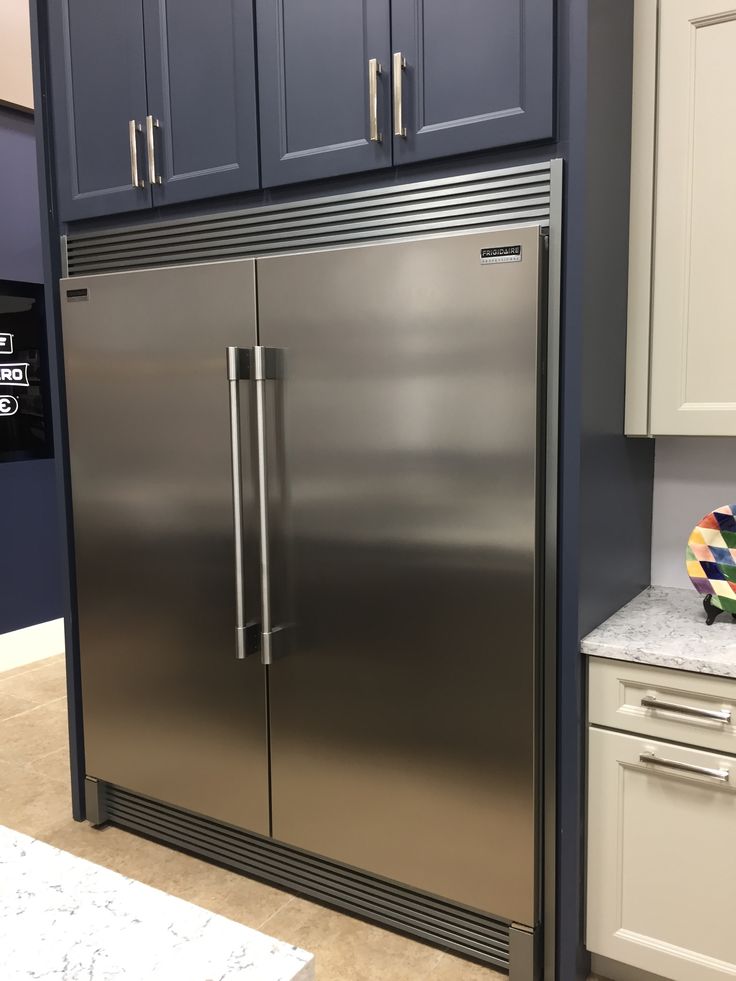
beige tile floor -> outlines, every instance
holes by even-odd
[[[96,830],[72,820],[70,814],[67,736],[63,657],[59,656],[0,674],[0,823],[42,840],[315,953],[318,981],[500,981],[507,976],[355,919],[111,827]]]

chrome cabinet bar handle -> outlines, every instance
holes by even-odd
[[[159,185],[163,182],[161,176],[156,174],[155,149],[154,130],[161,127],[159,121],[151,115],[146,115],[147,148],[148,174],[149,182],[153,185]]]
[[[132,119],[128,122],[131,177],[131,183],[133,188],[143,188],[145,185],[145,181],[140,179],[138,169],[137,133],[142,131],[141,125],[136,120]]]
[[[368,63],[369,99],[369,140],[372,142],[382,142],[382,134],[379,130],[378,115],[378,78],[382,73],[382,67],[376,58],[371,58]]]
[[[706,776],[722,782],[728,782],[730,777],[730,771],[726,769],[714,768],[710,768],[659,757],[652,753],[642,753],[639,758],[640,762],[660,767],[698,775]]]
[[[259,649],[252,642],[253,625],[247,623],[245,595],[246,584],[245,567],[241,450],[240,401],[239,382],[250,377],[250,352],[237,347],[227,347],[227,374],[229,390],[233,516],[235,549],[236,605],[236,659],[242,659]]]
[[[393,107],[393,113],[394,127],[393,132],[394,136],[402,137],[406,137],[406,128],[403,123],[403,72],[406,68],[406,60],[401,52],[393,52],[392,75]]]
[[[646,696],[641,699],[641,706],[686,715],[692,717],[707,719],[718,721],[723,723],[730,724],[732,717],[731,711],[727,709],[719,710],[712,710],[665,701],[659,699],[655,696]]]

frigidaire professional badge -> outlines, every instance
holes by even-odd
[[[482,248],[480,252],[480,258],[481,264],[493,264],[511,262],[520,262],[522,259],[522,245],[511,245],[502,247]]]

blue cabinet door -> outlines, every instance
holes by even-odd
[[[252,0],[144,0],[148,94],[147,165],[153,161],[153,198],[154,206],[231,193],[259,187],[254,36]]]
[[[398,164],[550,138],[554,135],[553,94],[554,0],[392,0],[393,79],[395,107],[399,97],[405,135],[394,135],[394,162]],[[397,55],[403,56],[405,67],[396,67]]]
[[[374,169],[391,165],[390,82],[390,29],[389,0],[312,0],[256,0],[262,184],[270,186]],[[376,77],[375,108],[377,139],[371,139],[372,92],[370,75],[372,58],[379,63],[383,71]]]
[[[151,207],[151,192],[145,173],[145,150],[143,126],[147,110],[143,16],[140,0],[55,0],[49,4],[49,47],[56,159],[58,208],[62,221]],[[137,164],[140,186],[134,185],[132,164]],[[131,121],[142,130],[130,130]],[[131,135],[134,153],[131,158]]]

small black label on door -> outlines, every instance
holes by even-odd
[[[493,264],[507,262],[518,262],[522,260],[522,249],[521,245],[511,245],[502,247],[482,248],[480,252],[480,258],[481,264]]]
[[[78,288],[76,289],[66,289],[66,296],[67,300],[88,300],[88,288]]]

